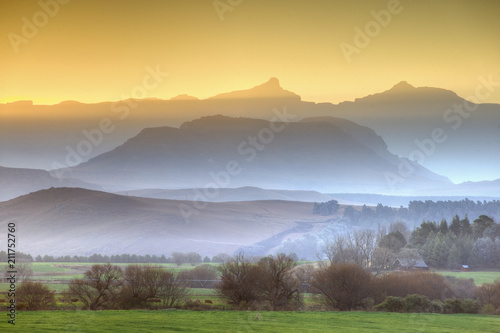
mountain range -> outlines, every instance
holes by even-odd
[[[219,115],[206,117],[182,124],[180,128],[168,127],[147,128],[115,149],[74,167],[56,171],[55,174],[67,176],[103,186],[109,190],[137,188],[216,188],[250,186],[294,190],[304,189],[325,192],[349,192],[388,193],[396,191],[402,193],[443,187],[453,185],[449,180],[407,160],[401,159],[387,151],[384,141],[371,130],[344,119],[330,118],[303,119],[297,122],[269,121],[245,118],[233,118]],[[399,170],[402,163],[412,168],[413,172],[403,178]],[[398,182],[390,177],[398,177]]]
[[[294,121],[307,118],[327,116],[346,119],[374,130],[386,142],[389,152],[399,156],[409,158],[438,174],[448,177],[455,182],[493,180],[500,178],[498,166],[500,162],[500,104],[472,104],[446,89],[427,87],[415,87],[403,81],[386,91],[354,100],[337,104],[302,101],[299,95],[281,88],[277,78],[272,78],[267,82],[250,89],[221,94],[202,100],[186,95],[174,97],[170,100],[148,99],[86,104],[70,101],[54,105],[34,105],[29,101],[0,104],[0,165],[10,167],[35,168],[49,170],[76,165],[117,147],[146,128],[162,126],[178,127],[182,124],[199,118],[218,114],[227,116],[271,120],[275,117],[274,109],[281,110],[286,107],[288,113],[295,116]],[[79,149],[85,152],[76,158],[73,153]],[[85,141],[92,143],[87,147],[77,146]],[[103,124],[107,124],[106,133],[100,130]],[[102,134],[102,138],[96,134],[98,129]],[[94,143],[88,137],[94,134]]]
[[[168,100],[147,99],[87,104],[70,101],[51,106],[33,105],[30,100],[0,105],[0,166],[0,200],[5,200],[40,189],[65,186],[122,191],[152,188],[161,189],[261,187],[265,189],[310,190],[326,193],[348,192],[411,195],[499,196],[500,188],[498,180],[452,184],[447,175],[471,174],[480,179],[498,177],[498,160],[500,156],[500,106],[496,104],[470,104],[451,91],[435,88],[416,88],[405,82],[398,83],[390,90],[341,104],[303,102],[298,95],[281,88],[278,79],[272,78],[268,82],[250,89],[221,94],[202,100],[184,94]],[[4,166],[8,164],[52,169],[50,174],[43,170]],[[473,113],[458,112],[457,105],[477,108]],[[229,177],[225,177],[229,162],[234,169]],[[209,202],[215,199],[204,196]]]

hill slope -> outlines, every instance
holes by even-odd
[[[6,229],[9,221],[16,221],[17,227],[16,250],[34,255],[89,255],[94,253],[111,254],[127,253],[136,254],[169,254],[173,251],[195,251],[205,255],[212,256],[220,252],[232,253],[241,247],[264,241],[273,235],[280,233],[285,237],[291,233],[299,233],[319,228],[325,227],[327,218],[312,214],[312,203],[277,201],[263,201],[207,204],[186,220],[180,208],[189,206],[194,210],[193,202],[141,198],[123,196],[97,191],[69,188],[53,188],[32,193],[6,202],[0,202],[0,228]],[[261,255],[271,248],[262,248]]]

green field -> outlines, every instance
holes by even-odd
[[[442,271],[435,271],[438,273],[447,276],[452,276],[457,278],[470,279],[474,279],[474,284],[478,286],[487,283],[491,283],[500,278],[500,271],[478,271],[464,272]]]
[[[467,332],[500,333],[500,316],[472,315],[407,314],[395,313],[357,312],[277,312],[217,311],[190,311],[174,310],[152,311],[136,310],[138,311],[57,311],[21,312],[17,314],[15,329],[3,319],[0,328],[0,332],[191,332],[340,332],[344,333],[353,332]]]

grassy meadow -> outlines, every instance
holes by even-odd
[[[150,311],[143,310],[117,311],[50,311],[18,312],[14,331],[4,320],[0,325],[0,331],[5,332],[132,332],[282,332],[290,333],[295,332],[425,332],[469,332],[496,333],[500,332],[500,320],[498,316],[474,315],[407,314],[403,313],[355,312],[277,312],[235,311],[192,311],[172,310]]]

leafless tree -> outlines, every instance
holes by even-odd
[[[46,286],[41,283],[37,282],[24,282],[18,287],[17,292],[18,301],[26,305],[26,310],[43,310],[55,304],[55,300],[54,293]]]
[[[177,252],[173,252],[171,255],[171,257],[173,261],[177,266],[181,266],[182,264],[187,262],[187,257],[185,253]]]
[[[88,309],[93,310],[108,308],[112,307],[118,296],[122,283],[122,273],[121,269],[108,263],[104,265],[93,265],[91,269],[85,272],[83,279],[72,279],[69,286],[69,291],[83,302]]]
[[[331,264],[338,263],[353,263],[366,268],[370,268],[373,253],[376,247],[376,233],[371,230],[358,230],[360,231],[355,231],[344,236],[338,235],[332,239],[325,239],[322,251],[326,256]]]
[[[220,272],[221,280],[215,287],[218,294],[232,302],[234,304],[239,305],[243,302],[249,303],[258,299],[256,284],[258,273],[254,264],[242,254],[238,254],[232,259],[219,266],[218,268]]]
[[[342,311],[349,311],[362,306],[364,300],[372,294],[372,274],[361,266],[351,263],[335,263],[327,267],[320,268],[314,273],[312,281],[312,286],[318,290],[322,294],[324,303],[332,309],[338,309]]]
[[[165,272],[163,285],[159,293],[159,298],[161,299],[164,306],[170,308],[175,306],[188,295],[187,283],[181,280],[177,277],[171,272]]]
[[[392,266],[396,258],[396,255],[391,249],[383,247],[377,247],[374,251],[372,257],[372,261],[370,269],[376,275],[380,274],[382,271],[389,270]]]
[[[500,280],[498,280],[493,283],[485,283],[480,286],[479,289],[478,293],[481,301],[484,305],[488,304],[492,304],[496,308],[500,307]]]
[[[262,258],[257,265],[258,271],[257,290],[262,299],[268,301],[272,310],[284,309],[291,306],[293,302],[295,307],[300,305],[300,292],[299,294],[300,281],[294,277],[293,270],[296,266],[296,262],[290,257],[284,254],[277,254],[279,255]]]

